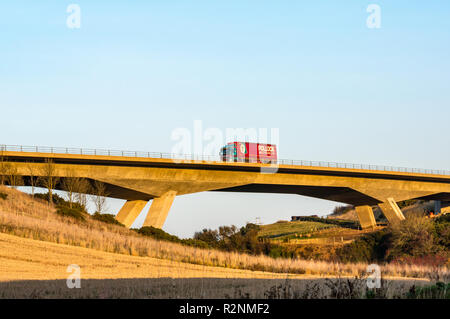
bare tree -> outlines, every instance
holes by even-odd
[[[60,178],[56,176],[56,168],[54,162],[50,159],[46,159],[45,163],[42,169],[42,177],[40,178],[40,182],[42,186],[46,187],[48,190],[48,199],[49,203],[53,203],[53,191],[55,188]]]
[[[62,187],[66,192],[70,208],[72,208],[74,202],[77,202],[86,209],[87,207],[87,197],[86,193],[88,193],[91,191],[91,187],[89,183],[85,178],[77,177],[75,171],[71,169],[68,169],[65,177],[62,182]]]
[[[35,189],[38,185],[37,169],[33,164],[33,163],[27,163],[27,169],[29,177],[30,187],[31,185],[31,192],[33,198],[34,196]]]
[[[74,201],[81,205],[86,210],[87,210],[88,198],[86,194],[91,192],[91,186],[89,182],[84,178],[76,178],[73,180],[74,184],[74,190],[73,188],[74,196]]]
[[[3,148],[0,155],[0,185],[5,185],[6,171],[6,166],[3,153]]]
[[[93,185],[93,194],[91,198],[94,203],[97,212],[101,214],[102,213],[107,209],[107,205],[106,200],[108,195],[109,195],[106,189],[106,185],[105,184],[101,182],[96,180]]]
[[[8,185],[14,188],[18,186],[24,185],[23,184],[23,179],[21,175],[20,176],[17,167],[11,164],[12,163],[8,163],[4,165],[5,168],[6,178]]]
[[[71,209],[75,200],[75,195],[78,189],[79,181],[81,179],[75,176],[75,172],[73,170],[69,169],[66,173],[66,177],[63,178],[62,183],[62,189],[67,192],[66,193],[69,204],[69,206]]]

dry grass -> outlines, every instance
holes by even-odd
[[[25,280],[49,280],[66,279],[68,275],[67,270],[68,265],[75,264],[81,268],[83,279],[106,279],[129,278],[159,278],[163,277],[182,278],[198,278],[202,277],[227,278],[285,278],[286,274],[264,272],[206,266],[179,262],[170,260],[110,253],[91,249],[22,238],[16,236],[0,233],[0,281]],[[296,275],[303,278],[305,275]]]
[[[346,264],[293,259],[275,259],[265,256],[253,256],[244,254],[182,246],[178,244],[157,241],[150,238],[141,236],[134,232],[119,226],[105,224],[94,220],[86,222],[79,222],[56,214],[54,208],[50,207],[45,203],[33,200],[26,194],[1,186],[0,191],[8,194],[8,200],[0,200],[0,232],[33,239],[94,249],[100,251],[136,256],[142,256],[178,262],[207,266],[264,271],[282,273],[305,274],[327,276],[343,275],[356,276],[365,271],[367,265],[362,263]],[[437,269],[423,266],[390,264],[382,266],[382,273],[386,276],[411,277],[422,278],[441,276],[440,278],[448,276],[449,272],[447,268]]]
[[[140,279],[81,279],[81,289],[67,289],[66,280],[48,280],[0,282],[0,298],[114,298],[141,298],[172,299],[176,298],[189,299],[207,299],[211,298],[218,299],[228,298],[239,299],[295,299],[366,298],[366,290],[363,286],[364,282],[357,279],[349,279],[357,287],[350,295],[345,288],[349,286],[344,278],[330,280],[324,279],[269,279],[214,278],[144,278]],[[395,281],[385,281],[385,285],[382,289],[382,294],[379,298],[404,298],[411,286],[424,286],[425,282],[415,281],[397,280]],[[342,295],[335,294],[332,284],[342,288]]]
[[[229,298],[327,298],[332,296],[329,285],[330,281],[346,283],[347,279],[341,278],[327,279],[309,275],[295,275],[203,266],[145,257],[131,256],[104,252],[86,248],[58,244],[24,238],[0,233],[0,298]],[[389,288],[388,298],[398,295],[408,290],[411,285],[421,285],[428,284],[428,280],[412,279],[390,279],[385,286]],[[81,289],[68,289],[66,282],[68,276],[67,267],[72,264],[80,265],[81,273]],[[361,285],[359,293],[362,297],[365,280],[356,281]]]

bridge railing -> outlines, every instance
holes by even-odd
[[[115,156],[122,157],[153,158],[171,159],[175,161],[189,160],[193,160],[209,162],[223,162],[219,156],[192,155],[188,154],[181,154],[135,151],[110,150],[104,149],[91,149],[81,148],[59,147],[9,145],[0,144],[0,152],[30,152],[56,154],[89,155]],[[439,170],[401,167],[374,165],[346,163],[328,162],[317,161],[297,160],[279,159],[275,164],[311,167],[352,169],[378,171],[399,172],[438,175],[450,175],[450,171],[446,170]]]

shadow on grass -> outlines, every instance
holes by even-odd
[[[40,298],[99,298],[103,299],[116,298],[154,298],[158,299],[177,298],[219,298],[243,299],[247,298],[292,299],[349,298],[367,298],[366,280],[356,279],[328,279],[324,278],[316,279],[266,279],[216,278],[132,278],[130,279],[81,279],[79,288],[68,288],[66,280],[28,280],[0,282],[0,298],[17,298],[21,299]],[[424,285],[412,280],[397,280],[395,281],[385,281],[381,297],[386,298],[400,297],[405,295],[413,285]]]

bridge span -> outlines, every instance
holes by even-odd
[[[53,173],[59,180],[54,189],[62,189],[64,180],[75,176],[104,183],[109,197],[125,199],[126,202],[115,218],[129,228],[148,202],[153,200],[144,222],[144,226],[162,227],[176,196],[205,191],[270,193],[297,194],[354,205],[362,228],[376,227],[372,206],[378,205],[390,223],[405,219],[396,202],[412,199],[450,201],[450,171],[415,169],[365,165],[302,161],[280,160],[275,164],[223,162],[217,159],[194,156],[177,156],[161,153],[134,152],[64,148],[12,146],[0,145],[1,166],[13,168],[16,173],[24,178],[25,184],[29,183],[30,171],[37,176],[45,176],[45,167],[50,161],[54,167]]]

